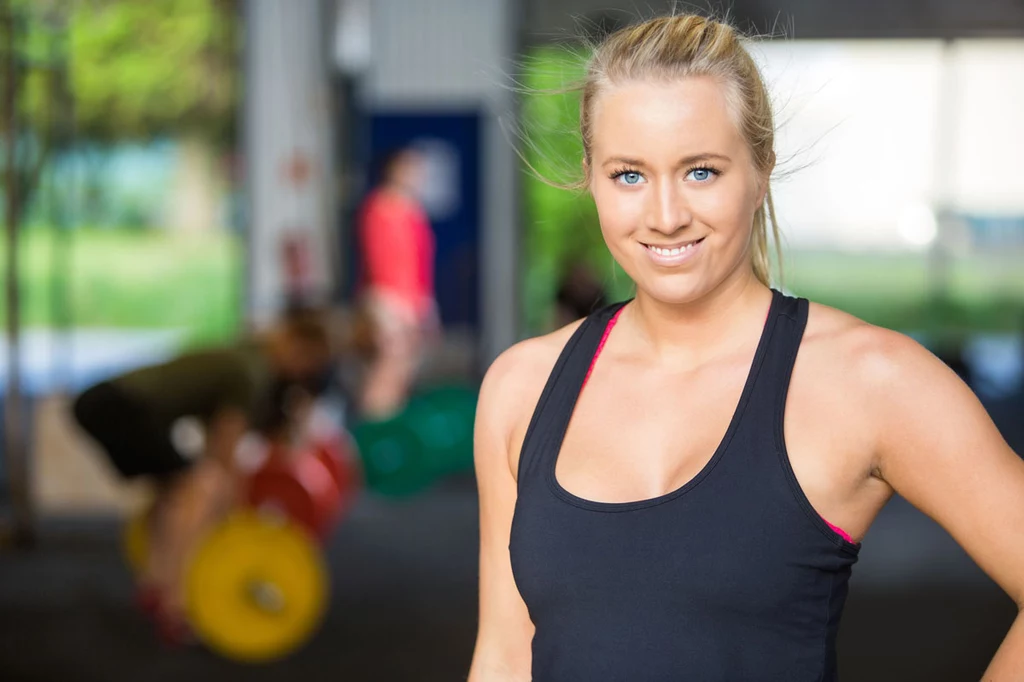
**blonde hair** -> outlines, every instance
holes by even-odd
[[[587,64],[585,77],[581,87],[580,127],[587,173],[578,187],[586,187],[590,181],[593,105],[600,93],[611,85],[643,80],[710,77],[726,88],[726,97],[738,128],[748,144],[755,169],[767,182],[775,163],[774,141],[775,130],[771,103],[758,67],[742,43],[743,37],[728,24],[696,15],[676,15],[653,19],[616,31],[603,40],[594,50]],[[764,202],[755,212],[752,235],[752,264],[755,275],[764,284],[770,286],[771,276],[768,229],[770,224],[778,261],[781,267],[780,237],[769,183]]]

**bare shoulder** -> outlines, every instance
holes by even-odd
[[[956,375],[928,350],[915,340],[905,334],[868,323],[847,313],[821,304],[811,303],[808,322],[801,351],[818,373],[831,376],[842,388],[872,394],[880,390],[897,393],[918,391],[922,383],[938,381],[942,383],[956,379]]]
[[[949,414],[972,414],[976,424],[984,420],[984,412],[971,391],[952,370],[914,339],[904,334],[874,325],[834,308],[812,303],[804,336],[793,373],[790,396],[797,395],[803,418],[800,422],[804,429],[815,430],[827,424],[827,437],[834,440],[847,457],[857,461],[856,469],[882,478],[888,452],[907,452],[915,437],[907,432],[910,428],[938,430],[949,425]]]
[[[551,333],[522,341],[507,349],[494,360],[487,372],[482,383],[478,405],[477,429],[486,431],[502,439],[502,451],[508,455],[510,469],[515,472],[518,465],[519,450],[534,409],[539,399],[548,378],[562,350],[583,320],[579,320]]]
[[[498,394],[506,399],[522,398],[540,383],[542,387],[565,345],[582,322],[581,320],[548,334],[524,340],[508,348],[495,359],[486,373],[481,391],[482,394]]]
[[[950,415],[957,414],[965,419],[958,428],[966,431],[986,428],[987,414],[973,393],[951,369],[917,341],[905,334],[870,324],[851,315],[822,305],[811,304],[807,328],[793,378],[809,389],[806,393],[830,402],[829,422],[836,431],[865,445],[876,474],[889,451],[905,452],[913,438],[907,434],[912,429],[929,429],[936,433],[953,425]]]

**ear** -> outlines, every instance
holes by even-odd
[[[591,173],[591,168],[588,160],[585,156],[581,158],[581,168],[583,172],[588,190],[593,180]]]

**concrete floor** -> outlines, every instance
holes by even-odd
[[[366,496],[328,544],[333,590],[330,612],[319,634],[301,651],[286,661],[258,668],[239,666],[198,648],[175,652],[161,648],[131,604],[129,577],[119,559],[117,522],[111,518],[48,521],[39,547],[32,552],[6,553],[0,562],[0,679],[9,682],[167,682],[323,680],[440,682],[465,679],[475,634],[477,522],[475,494],[472,479],[447,481],[421,497],[399,503]],[[1013,603],[984,576],[941,529],[899,499],[887,508],[867,539],[854,578],[840,637],[840,669],[844,682],[958,682],[978,679],[1016,613]]]
[[[119,526],[114,518],[48,522],[37,550],[3,555],[0,564],[0,680],[7,682],[172,682],[304,680],[401,680],[445,681],[465,679],[472,648],[476,616],[476,504],[471,481],[446,484],[418,499],[401,503],[364,498],[328,544],[333,590],[329,613],[317,636],[287,661],[256,668],[232,664],[198,648],[176,651],[166,650],[154,639],[145,621],[132,606],[129,576],[119,556]]]

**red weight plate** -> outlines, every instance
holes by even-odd
[[[282,457],[272,458],[250,478],[248,486],[248,505],[260,510],[276,511],[305,527],[317,536],[323,538],[332,526],[342,500],[340,491],[331,473],[314,451],[301,451],[286,459]]]
[[[315,444],[316,455],[324,464],[330,472],[341,493],[344,505],[350,504],[354,499],[361,485],[361,475],[351,441],[340,438],[327,439]]]

